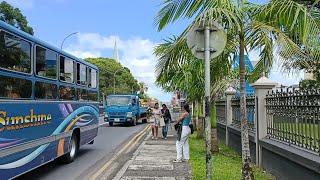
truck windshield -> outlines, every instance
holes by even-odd
[[[129,97],[123,96],[119,96],[117,97],[108,97],[107,100],[107,106],[118,105],[124,105],[126,106],[130,104],[131,102],[130,100],[132,99]]]

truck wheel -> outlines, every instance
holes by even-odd
[[[69,147],[70,151],[71,152],[69,152],[62,157],[62,161],[67,164],[73,162],[77,155],[79,148],[79,139],[77,134],[75,133],[73,133],[71,139]]]
[[[113,122],[109,122],[109,126],[113,126]]]
[[[147,123],[147,119],[146,118],[142,120],[142,123]]]
[[[132,126],[136,126],[137,122],[137,118],[135,118],[134,120],[133,118],[132,125]]]

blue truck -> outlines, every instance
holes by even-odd
[[[146,108],[141,106],[139,96],[135,95],[108,95],[106,99],[104,118],[105,122],[109,122],[110,127],[114,125],[114,123],[129,124],[133,126],[135,126],[138,122],[145,123],[147,122],[147,110]]]

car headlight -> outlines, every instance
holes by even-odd
[[[127,117],[130,118],[132,117],[133,113],[131,112],[127,112]]]
[[[108,113],[105,113],[105,118],[108,118]]]

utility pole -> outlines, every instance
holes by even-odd
[[[211,180],[212,172],[212,163],[211,142],[211,129],[210,108],[210,59],[210,55],[211,51],[210,46],[210,29],[209,25],[206,24],[204,30],[204,51],[205,59],[204,57],[205,63],[205,124],[206,144],[206,178],[207,180]]]
[[[225,32],[221,25],[214,21],[210,22],[204,20],[200,23],[196,21],[194,25],[189,31],[187,37],[187,44],[194,56],[205,61],[205,86],[204,107],[205,119],[206,153],[206,179],[211,180],[212,174],[212,168],[211,137],[211,130],[210,107],[210,100],[211,100],[210,96],[211,92],[210,87],[210,60],[216,57],[222,53],[225,47],[227,41],[227,37]]]

